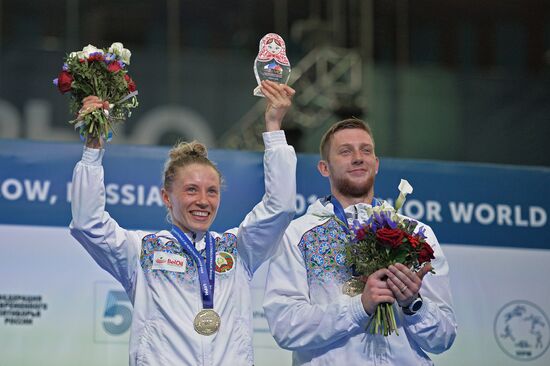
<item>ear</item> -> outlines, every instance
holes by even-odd
[[[375,174],[377,174],[379,169],[379,159],[380,158],[376,157],[376,163]]]
[[[323,177],[329,177],[330,173],[328,162],[324,160],[320,160],[317,166],[318,170]]]
[[[169,209],[173,208],[172,207],[172,205],[170,201],[169,195],[166,189],[164,188],[162,188],[161,191],[162,199],[165,206]]]

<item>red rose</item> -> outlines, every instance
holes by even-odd
[[[88,61],[90,62],[95,61],[103,61],[104,59],[104,58],[103,54],[99,53],[93,53],[88,57]]]
[[[418,260],[420,264],[431,261],[431,259],[434,259],[434,252],[430,245],[428,243],[424,242],[418,254]]]
[[[122,69],[122,68],[118,62],[111,62],[107,67],[108,70],[113,73],[118,71]]]
[[[408,234],[406,234],[406,237],[408,241],[413,248],[416,248],[420,246],[420,242],[418,238],[416,236]]]
[[[134,92],[137,88],[137,87],[134,81],[126,74],[125,73],[124,77],[128,85],[128,89],[130,92]]]
[[[70,73],[66,71],[63,71],[59,74],[58,79],[58,88],[63,94],[71,90],[71,85],[73,81],[73,77]]]
[[[396,248],[401,245],[402,242],[405,235],[403,231],[399,229],[382,228],[376,231],[376,237],[381,244],[388,247],[392,248]]]
[[[364,228],[359,228],[355,233],[357,242],[358,241],[362,240],[366,237],[366,233]]]

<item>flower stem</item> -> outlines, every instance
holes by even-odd
[[[388,326],[386,310],[387,305],[385,304],[381,304],[380,307],[382,315],[382,328],[381,333],[385,335],[383,336],[387,336],[388,334]]]
[[[377,306],[375,312],[371,317],[369,321],[366,326],[365,330],[374,335],[378,334],[386,336],[390,335],[394,332],[399,336],[396,323],[394,310],[392,304],[388,303],[384,303]]]
[[[390,304],[390,315],[392,328],[395,332],[397,336],[399,336],[398,329],[397,331],[397,326],[395,318],[395,314],[393,310],[393,308]]]
[[[381,322],[381,313],[380,308],[381,307],[377,306],[376,313],[376,318],[377,316],[376,323],[376,327],[375,332],[379,334]]]

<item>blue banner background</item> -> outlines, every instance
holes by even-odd
[[[404,213],[416,215],[419,220],[431,225],[442,243],[480,245],[550,249],[550,231],[547,218],[550,207],[550,169],[541,167],[525,167],[409,160],[381,158],[380,169],[376,182],[376,196],[385,199],[395,198],[400,178],[405,178],[414,186],[414,192],[408,198]],[[70,204],[67,199],[67,185],[71,181],[72,169],[80,158],[82,146],[78,144],[0,140],[0,223],[9,224],[55,226],[68,226],[70,219]],[[104,162],[106,182],[119,197],[116,204],[108,204],[107,209],[122,227],[157,230],[168,227],[165,208],[158,205],[153,193],[160,185],[163,165],[169,149],[162,147],[124,146],[113,145],[107,147]],[[226,187],[222,193],[222,203],[213,229],[221,230],[238,225],[250,209],[260,200],[263,193],[262,153],[220,150],[212,150],[209,157],[217,163],[224,176]],[[298,154],[298,214],[302,214],[309,200],[329,193],[328,181],[317,172],[318,155]],[[470,220],[458,220],[449,206],[470,205],[472,213]],[[33,186],[42,188],[43,198],[27,193]],[[136,201],[123,203],[122,185],[131,192],[126,195],[126,201]],[[138,189],[144,189],[143,202],[138,198]],[[431,204],[433,215],[427,216]],[[147,205],[147,198],[155,203]],[[46,195],[44,189],[50,185]]]

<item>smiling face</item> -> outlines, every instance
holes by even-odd
[[[282,49],[282,48],[275,40],[271,40],[266,44],[267,49],[270,53],[275,55],[280,53]]]
[[[185,231],[204,232],[208,230],[215,218],[220,202],[220,177],[217,171],[212,167],[204,164],[194,163],[177,169],[176,175],[173,182],[168,190],[163,187],[162,194],[163,200],[171,215],[172,223]]]
[[[375,176],[378,170],[379,162],[375,154],[373,140],[367,131],[357,128],[340,129],[333,134],[329,142],[329,148],[326,160],[321,160],[318,166],[320,173],[324,176],[329,178],[331,185],[331,191],[346,207],[352,204],[361,202],[370,203],[373,196]]]

